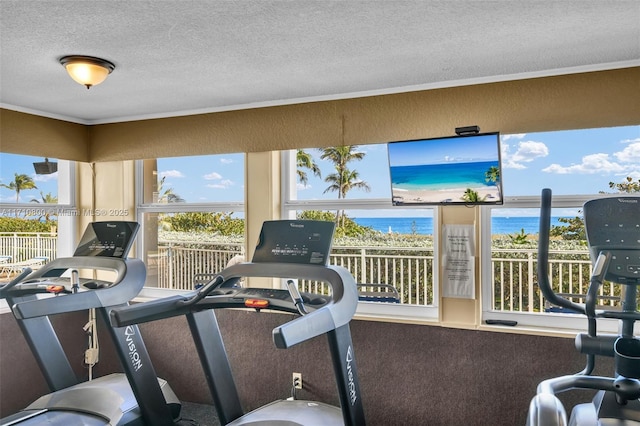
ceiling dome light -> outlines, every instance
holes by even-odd
[[[92,86],[102,83],[115,68],[114,64],[103,59],[93,57],[76,55],[74,56],[67,56],[60,58],[60,63],[64,66],[71,78],[80,84],[84,85],[88,89]]]

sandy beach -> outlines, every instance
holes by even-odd
[[[428,203],[444,203],[448,202],[455,203],[463,203],[463,196],[467,188],[455,188],[444,190],[406,190],[393,188],[392,191],[394,205],[404,205]],[[484,199],[487,201],[497,201],[499,193],[497,186],[484,186],[471,188],[479,194],[480,199]]]

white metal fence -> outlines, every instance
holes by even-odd
[[[433,251],[429,249],[419,249],[372,247],[334,247],[330,259],[330,264],[342,266],[349,270],[358,283],[391,284],[395,286],[403,303],[426,305],[433,305]],[[193,290],[193,278],[194,274],[213,273],[222,270],[234,256],[241,254],[241,247],[228,244],[222,249],[216,249],[198,242],[201,247],[187,247],[171,244],[158,247],[157,257],[158,275],[158,287],[163,288],[185,290]],[[326,293],[328,289],[325,283],[302,281],[299,285],[303,291]]]
[[[193,279],[196,274],[211,274],[222,270],[234,256],[242,254],[243,248],[241,244],[226,244],[222,247],[218,244],[201,242],[195,243],[183,243],[177,244],[170,242],[162,242],[153,258],[157,266],[157,286],[161,288],[185,290],[195,289]]]
[[[354,247],[334,246],[330,258],[330,264],[342,266],[349,270],[358,283],[379,284],[389,284],[395,287],[399,293],[400,303],[427,306],[433,304],[434,274],[434,254],[432,249],[387,247]],[[147,266],[158,279],[152,284],[165,289],[193,290],[193,277],[197,274],[210,274],[222,270],[234,256],[243,254],[241,244],[220,244],[197,242],[165,242],[160,243],[157,252],[147,257]],[[493,308],[498,311],[513,312],[541,312],[545,310],[545,302],[537,285],[537,249],[492,249],[492,282]],[[570,251],[551,251],[549,269],[555,291],[572,295],[575,302],[584,302],[578,295],[586,293],[592,268],[587,249]],[[0,256],[10,256],[10,262],[18,262],[44,256],[49,260],[56,258],[56,236],[49,233],[0,233]],[[601,287],[601,305],[617,305],[617,290],[612,284]],[[328,291],[324,283],[301,281],[300,290],[324,293]]]
[[[5,260],[10,263],[24,262],[35,258],[46,258],[49,260],[55,259],[57,252],[57,234],[53,233],[27,232],[0,232],[0,256],[6,257]]]

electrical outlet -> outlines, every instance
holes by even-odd
[[[292,378],[292,384],[295,389],[301,389],[303,388],[302,381],[302,374],[300,373],[293,373]]]

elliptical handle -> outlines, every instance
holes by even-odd
[[[577,313],[586,314],[584,305],[577,304],[557,295],[553,290],[551,283],[549,281],[549,251],[551,212],[552,191],[548,188],[543,188],[541,195],[541,200],[539,230],[538,247],[538,262],[537,266],[538,278],[538,283],[543,296],[552,304],[572,310]]]

